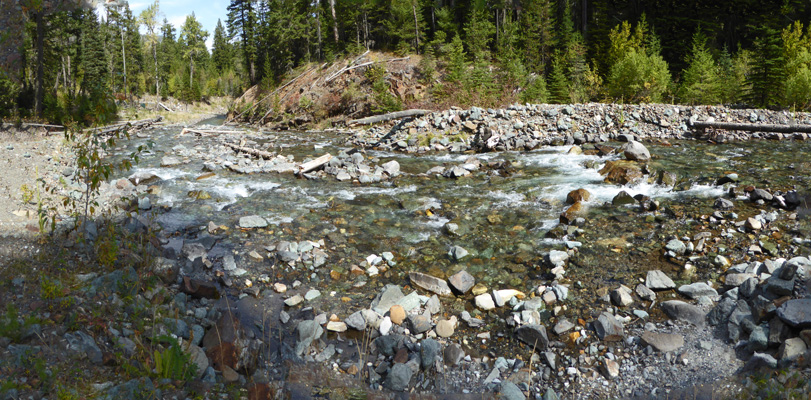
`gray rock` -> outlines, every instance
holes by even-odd
[[[547,348],[549,342],[545,326],[534,324],[530,324],[528,325],[524,325],[516,329],[515,333],[518,339],[530,346],[532,346],[537,350],[542,350]]]
[[[689,322],[697,326],[704,326],[706,315],[701,309],[693,305],[677,300],[673,300],[669,301],[666,301],[661,304],[663,311],[672,319]]]
[[[315,289],[311,289],[306,292],[304,296],[304,300],[311,301],[321,296],[321,292],[320,291]]]
[[[611,299],[616,306],[625,307],[633,304],[633,300],[632,293],[631,289],[623,285],[618,288],[613,290],[610,294]]]
[[[479,295],[474,298],[474,302],[477,307],[483,310],[487,311],[495,309],[496,307],[495,303],[491,294],[489,293],[484,293]]]
[[[750,194],[750,199],[753,201],[761,200],[761,199],[765,201],[772,201],[773,199],[773,195],[767,191],[763,189],[755,188]]]
[[[787,324],[792,327],[797,328],[811,328],[811,298],[805,298],[801,299],[793,299],[786,302],[777,309],[777,316]]]
[[[724,210],[730,210],[734,208],[734,203],[731,201],[727,199],[723,198],[719,198],[717,199],[716,199],[713,206],[715,209]]]
[[[437,295],[432,295],[426,303],[425,305],[425,309],[432,315],[437,314],[441,311],[441,303]]]
[[[766,282],[763,286],[764,291],[771,293],[778,296],[788,296],[792,294],[794,287],[794,279],[788,280],[781,279],[776,275],[772,275]]]
[[[558,335],[559,336],[567,332],[575,327],[575,325],[567,319],[563,318],[556,323],[556,324],[553,329],[554,333]]]
[[[420,344],[420,365],[423,370],[430,370],[438,356],[441,348],[440,344],[436,341],[432,339],[424,339]]]
[[[449,278],[450,285],[459,292],[463,294],[467,293],[476,283],[475,278],[465,270],[461,270]]]
[[[444,351],[444,358],[445,364],[451,366],[455,366],[459,364],[464,358],[465,354],[462,348],[458,344],[454,343],[446,347]]]
[[[707,322],[712,326],[728,322],[730,316],[736,307],[736,300],[728,297],[724,297],[718,304],[718,305],[709,312],[707,316]]]
[[[399,286],[395,285],[387,285],[376,299],[372,303],[370,308],[378,314],[383,315],[387,313],[391,307],[399,302],[404,296]]]
[[[764,368],[773,369],[777,367],[777,360],[772,356],[768,354],[764,353],[759,353],[755,352],[742,368],[740,372],[743,373],[756,371]]]
[[[105,395],[98,398],[105,400],[130,399],[135,400],[148,400],[162,398],[161,391],[160,389],[156,389],[150,378],[146,377],[143,378],[133,379],[122,384],[114,386],[107,390]]]
[[[423,315],[409,315],[408,318],[409,325],[412,332],[418,334],[426,332],[432,328],[432,324],[430,319]]]
[[[209,360],[205,354],[205,352],[199,346],[191,344],[186,351],[189,356],[189,361],[197,367],[197,379],[201,378],[206,370],[209,366]]]
[[[651,159],[650,153],[646,147],[641,143],[633,140],[622,146],[621,150],[624,152],[626,159],[634,161],[647,161]]]
[[[612,200],[612,205],[616,206],[620,206],[630,204],[635,204],[636,200],[628,193],[625,191],[620,191]]]
[[[805,354],[808,348],[806,344],[803,339],[799,338],[791,338],[783,342],[779,350],[779,355],[782,360],[793,360]]]
[[[296,346],[296,353],[300,358],[314,341],[319,339],[323,333],[323,329],[315,320],[306,320],[304,321],[300,321],[297,326],[298,338],[298,342]]]
[[[767,327],[762,325],[755,327],[750,334],[747,346],[750,351],[765,351],[768,347],[768,340],[769,332]]]
[[[519,389],[517,385],[509,381],[502,381],[499,388],[499,394],[501,399],[508,400],[525,400],[526,398],[523,392]]]
[[[564,266],[569,257],[568,253],[564,251],[552,250],[547,254],[546,258],[548,262],[552,265],[556,267],[560,266]]]
[[[684,255],[687,251],[687,247],[685,243],[678,239],[672,239],[665,245],[665,249],[674,253],[680,256]]]
[[[405,311],[408,312],[420,306],[421,302],[420,297],[415,290],[402,298],[396,303],[402,306]]]
[[[730,273],[725,276],[725,286],[730,287],[737,287],[741,285],[748,279],[753,278],[758,278],[754,274],[748,273]]]
[[[701,296],[711,296],[713,297],[718,296],[718,292],[706,283],[702,282],[697,282],[687,285],[682,285],[676,290],[681,294],[692,299],[696,299]]]
[[[138,203],[138,208],[141,210],[150,210],[152,207],[151,201],[149,197],[147,196],[139,198]]]
[[[743,282],[739,287],[739,294],[747,298],[751,298],[755,293],[757,289],[759,282],[757,278],[752,277]]]
[[[598,336],[601,340],[612,341],[616,341],[622,339],[624,336],[624,330],[621,322],[616,319],[615,316],[607,312],[602,312],[594,323],[594,328]]]
[[[367,325],[366,321],[363,315],[362,311],[357,311],[347,317],[344,321],[347,325],[347,326],[351,328],[359,331],[363,331],[366,329]]]
[[[239,226],[244,229],[264,228],[268,226],[268,222],[263,218],[256,215],[248,216],[239,218]]]
[[[650,289],[655,290],[665,290],[672,289],[676,287],[675,283],[665,274],[659,270],[652,270],[647,272],[646,281],[645,285]]]
[[[65,333],[64,338],[67,342],[67,349],[77,354],[81,357],[86,357],[93,363],[97,365],[101,365],[103,361],[102,353],[100,349],[93,338],[87,334],[81,331],[77,331],[73,333]]]
[[[385,386],[392,391],[399,392],[405,391],[408,387],[413,373],[411,369],[405,364],[394,364],[389,372],[385,382]]]
[[[383,169],[388,175],[392,177],[397,176],[400,174],[400,166],[398,162],[394,160],[393,160],[380,165]]]
[[[548,387],[546,391],[543,396],[543,400],[560,400],[560,398],[556,393],[551,387]]]
[[[176,166],[182,164],[182,162],[179,158],[171,156],[164,156],[161,160],[160,164],[162,168],[163,167],[169,167]]]
[[[469,253],[468,251],[460,246],[459,246],[454,245],[450,250],[448,254],[450,257],[456,261],[459,261],[468,255]]]
[[[409,272],[409,278],[412,284],[423,289],[441,296],[451,296],[452,294],[451,290],[446,281],[433,276],[417,272]]]
[[[677,350],[684,345],[684,340],[683,336],[677,334],[659,333],[647,331],[641,334],[640,338],[645,345],[651,346],[654,350],[665,353]]]
[[[654,301],[656,298],[656,294],[649,288],[643,284],[638,284],[635,289],[637,295],[642,299],[648,301]]]

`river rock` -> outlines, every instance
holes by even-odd
[[[803,329],[807,328],[811,328],[811,298],[805,298],[801,299],[793,299],[786,302],[777,309],[777,316],[787,324],[795,328],[799,328]]]
[[[656,294],[649,288],[641,283],[636,286],[635,291],[638,296],[642,299],[648,301],[654,301],[656,298]]]
[[[248,216],[239,218],[239,226],[244,229],[264,228],[268,226],[268,222],[263,218],[256,215]]]
[[[604,361],[603,368],[607,379],[613,379],[619,376],[620,370],[620,365],[616,361],[606,358]]]
[[[446,281],[429,275],[417,272],[409,272],[409,278],[412,284],[423,289],[437,294],[441,296],[451,296],[452,294],[451,290]]]
[[[363,331],[366,329],[367,325],[366,321],[363,315],[362,311],[358,311],[348,316],[345,320],[346,325],[354,330]]]
[[[392,328],[392,322],[389,316],[384,316],[380,322],[379,327],[379,331],[382,336],[385,336],[389,334]]]
[[[377,298],[372,302],[371,307],[376,313],[382,315],[388,312],[391,307],[399,302],[404,296],[399,286],[395,285],[387,285]]]
[[[451,337],[454,333],[454,324],[451,320],[442,319],[437,322],[436,328],[436,332],[439,337],[446,338]]]
[[[574,203],[560,215],[559,220],[559,223],[568,225],[573,223],[577,218],[583,214],[584,208],[581,202],[578,201]]]
[[[644,174],[640,165],[632,161],[618,160],[611,160],[606,162],[603,168],[598,172],[605,177],[604,182],[616,184],[625,185],[637,182],[641,180]]]
[[[87,357],[93,364],[100,365],[103,363],[103,357],[102,352],[96,343],[93,337],[81,331],[77,331],[73,333],[65,333],[64,338],[67,343],[67,349],[72,352],[77,354],[81,358]]]
[[[297,326],[298,338],[298,342],[296,346],[296,353],[300,358],[304,354],[312,343],[320,338],[323,333],[323,328],[314,320],[305,320],[300,322]]]
[[[665,274],[659,270],[652,270],[647,272],[646,281],[645,285],[649,288],[655,291],[658,290],[667,290],[672,289],[676,287],[675,283]]]
[[[607,312],[602,312],[594,323],[594,328],[598,337],[602,340],[609,341],[616,341],[621,340],[624,336],[624,330],[621,322],[613,315]]]
[[[663,353],[670,352],[677,350],[684,345],[684,340],[683,336],[676,334],[660,333],[645,331],[640,337],[643,343],[652,347],[653,349]]]
[[[467,293],[475,284],[475,278],[465,270],[461,270],[449,278],[450,285],[459,292],[463,294]]]
[[[385,382],[385,386],[389,389],[396,392],[402,392],[407,389],[413,373],[410,367],[405,364],[400,363],[392,365]]]
[[[461,246],[456,245],[452,247],[451,248],[448,254],[453,260],[458,261],[459,261],[465,257],[469,254],[469,252]]]
[[[680,256],[684,255],[687,251],[687,247],[685,243],[678,239],[672,239],[665,245],[665,249],[674,253]]]
[[[497,307],[502,307],[509,302],[512,297],[516,297],[520,299],[526,298],[524,293],[514,289],[503,289],[501,290],[493,290],[493,293],[492,293],[494,301]]]
[[[444,351],[444,360],[445,364],[451,366],[455,366],[459,364],[463,360],[465,356],[464,350],[458,344],[454,343],[447,346]]]
[[[585,189],[581,188],[572,191],[567,194],[566,204],[573,204],[577,202],[583,201],[587,201],[591,198],[591,193]]]
[[[764,189],[755,188],[750,194],[750,200],[754,202],[758,200],[771,201],[773,200],[773,195],[766,190]]]
[[[731,201],[727,199],[723,198],[719,198],[717,199],[716,199],[713,206],[715,209],[724,210],[730,210],[734,208],[734,203]]]
[[[389,311],[389,315],[391,322],[397,325],[401,325],[403,321],[404,321],[406,317],[406,313],[404,309],[401,305],[397,304],[391,307]]]
[[[561,267],[565,266],[565,264],[569,257],[568,253],[564,251],[555,250],[551,250],[546,256],[546,260],[554,267]]]
[[[424,339],[420,344],[420,365],[423,370],[429,370],[434,364],[439,354],[441,348],[440,344],[436,341],[432,339]]]
[[[782,360],[793,360],[805,354],[808,348],[805,342],[800,338],[790,338],[781,344],[779,351],[779,355]]]
[[[620,150],[624,152],[626,159],[634,161],[647,161],[651,159],[651,156],[648,150],[642,143],[635,141],[630,141],[622,146]]]
[[[706,283],[702,282],[697,282],[687,285],[682,285],[676,290],[681,294],[692,299],[696,299],[702,296],[709,296],[713,297],[718,296],[718,292]]]
[[[533,346],[537,350],[542,350],[547,348],[549,342],[545,326],[537,324],[527,324],[529,325],[524,325],[516,329],[515,333],[517,338],[528,345]]]
[[[661,306],[663,310],[671,319],[689,322],[697,326],[703,326],[705,321],[706,315],[701,309],[696,306],[677,300],[670,300],[662,303]]]
[[[475,305],[480,309],[487,311],[492,310],[496,308],[492,295],[489,293],[484,293],[479,295],[474,298]]]
[[[744,223],[744,228],[748,231],[758,231],[763,228],[762,227],[762,223],[756,218],[748,217]]]
[[[394,177],[399,175],[400,173],[400,166],[398,162],[394,160],[393,160],[380,165],[383,169],[389,176]]]
[[[408,315],[409,326],[411,331],[416,334],[420,334],[426,332],[432,328],[432,324],[430,319],[423,315],[420,314],[416,315]]]
[[[329,321],[326,326],[327,331],[338,332],[345,332],[347,329],[347,325],[345,322],[337,321]]]
[[[171,156],[164,156],[161,160],[160,164],[162,168],[163,167],[169,167],[176,166],[182,164],[182,162],[179,158]]]
[[[633,304],[633,300],[632,293],[631,289],[623,285],[618,288],[613,290],[610,295],[611,299],[616,306],[625,307],[629,305]]]
[[[612,200],[612,205],[616,206],[620,206],[630,204],[635,204],[636,200],[627,192],[623,190],[618,193]]]
[[[526,397],[519,387],[515,383],[505,380],[500,383],[499,388],[500,399],[509,400],[525,400]]]

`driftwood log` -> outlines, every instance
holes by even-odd
[[[811,133],[811,125],[791,125],[769,124],[755,124],[739,123],[717,122],[707,122],[697,121],[692,123],[693,128],[704,130],[709,129],[732,130],[754,132],[765,132],[788,133],[793,133],[797,132],[802,133]]]
[[[187,133],[193,133],[199,136],[207,136],[223,134],[244,134],[244,131],[228,130],[218,130],[214,129],[202,130],[198,129],[184,128],[181,132],[179,136],[181,136]]]
[[[367,125],[400,118],[420,116],[430,113],[430,110],[414,109],[409,110],[399,111],[386,114],[348,121],[347,126],[360,125]]]
[[[241,152],[266,159],[270,159],[275,157],[276,155],[273,153],[256,149],[225,142],[224,144],[229,147],[236,151]]]
[[[297,174],[303,174],[312,171],[321,167],[329,162],[332,158],[331,154],[327,153],[313,160],[300,164],[298,168]]]
[[[130,131],[140,130],[159,122],[163,119],[161,116],[155,118],[133,121],[127,121],[95,128],[85,129],[85,132],[91,132],[97,135],[102,135],[111,133],[126,129]]]

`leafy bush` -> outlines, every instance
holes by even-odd
[[[521,92],[520,97],[522,103],[545,103],[547,100],[549,95],[544,77],[532,74],[527,81],[526,88]]]
[[[663,94],[667,91],[671,78],[667,64],[660,55],[649,55],[644,52],[636,50],[632,50],[612,66],[609,76],[609,95],[614,98],[632,102],[662,102]]]
[[[370,80],[374,94],[374,102],[373,111],[376,113],[386,113],[401,110],[402,108],[402,104],[399,99],[389,92],[389,84],[385,78],[387,72],[384,66],[372,65],[366,71],[366,77]]]

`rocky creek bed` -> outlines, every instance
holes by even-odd
[[[451,110],[361,131],[294,133],[198,125],[189,133],[176,126],[149,129],[118,149],[122,155],[149,140],[156,144],[136,169],[105,185],[100,200],[106,205],[123,198],[131,214],[115,216],[116,227],[144,246],[144,255],[123,253],[112,268],[59,272],[71,295],[36,300],[6,294],[39,320],[20,334],[0,340],[4,369],[20,372],[31,354],[61,354],[62,360],[82,360],[94,374],[86,379],[94,394],[111,398],[140,396],[183,397],[212,390],[223,397],[395,397],[404,392],[425,398],[626,398],[749,397],[773,385],[807,396],[811,339],[809,184],[806,135],[695,132],[688,127],[693,120],[811,124],[807,114],[705,107],[589,105],[515,106],[502,110]],[[139,376],[131,370],[151,370],[142,353],[168,346],[165,337],[175,337],[197,367],[190,383],[178,383],[153,371]],[[6,262],[8,293],[21,292],[38,277],[13,260]],[[37,387],[22,372],[4,396],[37,395]],[[82,243],[77,232],[59,231],[68,252],[101,247]],[[90,242],[104,242],[107,224],[85,226]],[[101,309],[84,324],[66,323],[78,309]],[[301,164],[331,154],[314,170],[300,173]],[[745,378],[765,375],[767,383]],[[233,148],[257,150],[253,156]]]

